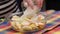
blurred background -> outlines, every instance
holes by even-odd
[[[60,10],[60,0],[46,0],[46,9],[49,10],[49,9]]]

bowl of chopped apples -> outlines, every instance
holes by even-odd
[[[11,24],[14,27],[14,30],[16,30],[16,31],[20,31],[20,32],[35,32],[35,31],[40,31],[40,30],[44,29],[46,23],[46,18],[45,18],[45,15],[42,14],[40,13],[39,14],[35,14],[33,16],[30,16],[30,15],[29,16],[26,16],[26,15],[22,15],[22,13],[19,12],[19,13],[14,13],[9,16],[9,20]],[[29,16],[30,16],[30,17]]]

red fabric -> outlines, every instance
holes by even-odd
[[[9,24],[8,22],[7,24],[3,25],[0,26],[0,29],[5,28],[11,26],[10,22]]]

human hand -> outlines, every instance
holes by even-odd
[[[43,3],[43,0],[22,0],[26,2],[27,2],[28,6],[32,8],[33,10],[34,6],[38,6],[36,7],[41,8]]]

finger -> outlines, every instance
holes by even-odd
[[[33,1],[31,0],[25,0],[23,1],[27,2],[28,6],[32,8],[34,7]]]

